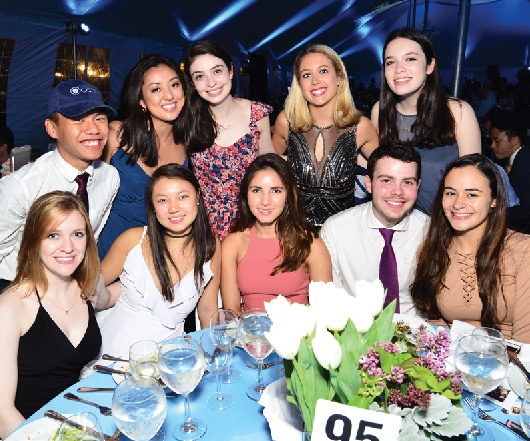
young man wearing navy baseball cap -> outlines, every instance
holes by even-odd
[[[57,150],[43,155],[34,162],[0,180],[0,197],[3,207],[2,221],[0,227],[0,293],[15,276],[20,241],[28,210],[35,199],[44,194],[54,190],[69,191],[79,196],[88,208],[91,224],[97,239],[108,217],[112,203],[119,186],[119,178],[117,170],[99,159],[107,141],[109,116],[115,116],[115,111],[104,103],[100,92],[94,85],[81,80],[68,80],[60,83],[53,89],[48,102],[48,110],[45,125],[47,133],[56,140]]]

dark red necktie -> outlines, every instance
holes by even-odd
[[[84,172],[76,176],[75,181],[78,185],[78,188],[76,194],[81,200],[85,206],[87,213],[89,212],[89,204],[88,199],[87,184],[89,176],[88,172]]]
[[[397,263],[393,249],[391,244],[393,235],[395,230],[383,228],[380,228],[379,231],[384,238],[385,244],[381,254],[379,269],[379,277],[384,287],[387,289],[387,293],[384,304],[385,307],[395,299],[397,300],[395,312],[400,312],[399,295],[399,288],[397,268]]]

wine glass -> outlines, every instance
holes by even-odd
[[[506,340],[504,334],[500,331],[496,329],[488,327],[479,327],[472,330],[472,335],[483,335],[492,337],[496,338],[506,346]],[[496,404],[484,397],[481,397],[479,404],[479,408],[485,411],[492,411],[496,409]]]
[[[158,380],[152,377],[146,376],[127,376],[123,381],[119,383],[114,392],[112,400],[112,413],[114,421],[119,430],[123,432],[127,437],[135,441],[143,441],[150,440],[163,441],[165,438],[164,434],[159,430],[165,420],[167,408],[166,396]]]
[[[232,369],[231,366],[233,355],[232,351],[237,341],[237,337],[238,317],[234,311],[220,309],[213,313],[210,322],[210,331],[214,340],[218,342],[219,345],[228,346],[230,347],[230,357],[226,371],[221,376],[221,380],[223,383],[230,384],[238,381],[241,377],[241,372],[236,369]]]
[[[506,376],[508,368],[509,362],[505,345],[496,338],[484,335],[475,335],[471,334],[462,337],[459,341],[454,355],[456,368],[461,371],[462,381],[468,391],[474,393],[473,424],[467,435],[469,439],[486,440],[494,440],[490,430],[479,425],[477,421],[480,396],[496,388]]]
[[[230,359],[230,354],[232,349],[228,346],[222,346],[217,344],[212,337],[211,333],[206,333],[201,337],[200,344],[202,351],[203,351],[206,364],[210,373],[215,373],[217,385],[216,393],[211,395],[207,401],[208,406],[215,410],[223,410],[231,407],[234,403],[234,397],[230,394],[221,392],[221,374],[226,368]]]
[[[258,366],[258,382],[250,386],[247,391],[248,397],[258,402],[265,388],[262,378],[262,365],[263,359],[269,355],[272,350],[272,346],[267,339],[264,333],[269,331],[272,323],[265,309],[261,308],[257,308],[248,310],[242,313],[239,320],[238,331],[239,338],[244,348],[250,356],[256,359]]]
[[[530,389],[527,389],[521,405],[520,412],[520,417],[521,425],[526,435],[530,438]]]
[[[131,371],[140,364],[146,363],[150,363],[156,367],[157,365],[159,350],[159,346],[157,342],[153,340],[143,340],[135,343],[130,347],[129,352],[129,366]],[[157,369],[156,378],[159,375]]]
[[[178,440],[184,440],[189,441],[198,439],[204,435],[206,431],[206,426],[204,422],[199,419],[191,417],[188,395],[192,392],[200,381],[204,373],[205,363],[203,353],[199,345],[190,336],[181,336],[169,340],[162,345],[160,349],[158,362],[160,375],[165,384],[178,394],[181,394],[185,400],[185,419],[181,424],[177,424],[172,432],[173,437]]]
[[[98,419],[95,414],[88,412],[81,412],[72,415],[64,420],[61,424],[59,429],[58,436],[58,441],[104,441],[104,437],[102,429]]]

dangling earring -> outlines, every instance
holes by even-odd
[[[143,113],[147,113],[147,108],[142,106],[141,105],[142,111]]]

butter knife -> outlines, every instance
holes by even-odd
[[[524,375],[527,382],[528,383],[530,383],[530,373],[527,369],[522,363],[519,359],[515,352],[509,349],[507,351],[510,360],[515,366],[519,368],[519,369]]]
[[[52,410],[47,410],[44,414],[44,416],[55,420],[61,422],[61,423],[67,419],[67,417],[63,415]],[[115,439],[110,436],[106,434],[102,434],[104,435],[104,440],[107,441],[115,441]],[[72,421],[72,425],[77,428],[82,429],[82,427],[78,424]]]

